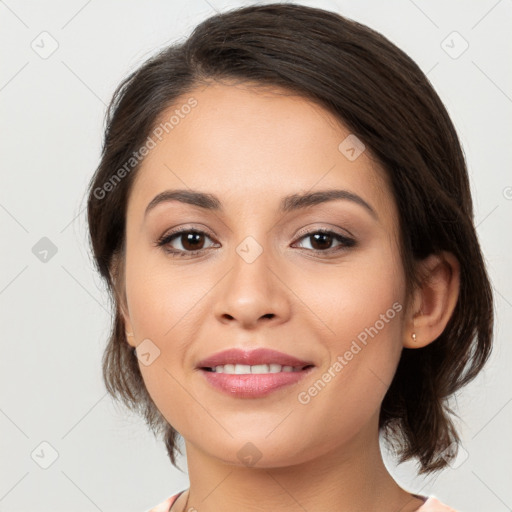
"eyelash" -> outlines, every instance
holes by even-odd
[[[164,235],[156,241],[155,246],[162,247],[164,251],[174,257],[194,256],[208,249],[202,249],[194,251],[185,251],[167,248],[166,246],[174,239],[185,233],[191,233],[205,235],[210,238],[211,238],[206,232],[199,230],[189,228],[185,228]],[[334,231],[323,229],[318,229],[316,230],[310,231],[301,235],[298,240],[304,239],[316,234],[333,235],[334,239],[342,243],[342,245],[336,248],[331,248],[326,250],[310,249],[305,250],[319,254],[325,253],[330,254],[336,252],[345,250],[356,245],[356,241]]]

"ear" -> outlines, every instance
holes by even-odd
[[[407,319],[403,345],[407,348],[421,348],[435,341],[443,332],[454,310],[458,299],[460,287],[460,266],[456,257],[451,253],[443,251],[437,254],[432,254],[419,263],[421,280],[419,287],[413,293],[413,304],[409,318]],[[412,333],[417,336],[414,341]]]
[[[131,347],[136,347],[135,339],[132,326],[127,308],[125,303],[119,301],[118,310],[119,314],[123,320],[124,324],[126,341]]]

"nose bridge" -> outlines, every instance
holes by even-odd
[[[232,268],[231,283],[232,289],[236,288],[239,299],[254,302],[257,300],[264,301],[269,305],[270,293],[274,279],[270,268],[272,264],[272,258],[269,240],[262,240],[262,235],[258,235],[258,241],[253,235],[247,235],[235,248],[235,253],[232,258],[233,270]]]
[[[246,325],[254,324],[261,318],[282,318],[286,316],[287,304],[286,296],[276,276],[276,263],[272,248],[272,242],[263,231],[259,230],[257,236],[249,235],[245,236],[234,248],[232,256],[229,260],[230,270],[222,287],[216,299],[215,314],[220,319],[231,319]]]

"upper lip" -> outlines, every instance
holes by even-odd
[[[245,350],[237,348],[232,348],[214,354],[200,361],[197,365],[198,368],[211,368],[228,364],[243,364],[248,365],[271,364],[279,364],[283,366],[302,367],[312,365],[313,362],[301,360],[291,355],[276,351],[271,349],[261,348],[250,350]]]

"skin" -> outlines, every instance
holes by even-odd
[[[386,176],[366,151],[351,162],[337,147],[351,132],[324,108],[282,90],[264,90],[244,84],[214,83],[200,87],[178,101],[162,118],[167,118],[192,95],[199,103],[149,153],[138,172],[130,194],[127,211],[123,314],[130,346],[149,338],[161,353],[150,365],[139,364],[148,392],[167,421],[185,438],[190,486],[171,510],[232,511],[406,511],[417,510],[423,504],[395,482],[384,466],[378,442],[378,419],[380,407],[404,347],[421,348],[441,334],[455,306],[459,285],[458,261],[449,253],[432,256],[421,263],[428,276],[406,309],[405,278],[398,250],[398,213]],[[230,397],[211,387],[195,367],[199,360],[230,347],[246,348],[269,347],[315,363],[314,371],[299,382],[259,399]],[[374,325],[396,302],[404,307],[306,404],[299,403],[298,394],[309,389],[366,328]],[[378,216],[374,218],[364,207],[349,200],[336,200],[282,215],[277,209],[282,196],[334,188],[350,190],[370,204]],[[222,203],[225,212],[214,212],[174,201],[159,204],[144,217],[146,206],[157,194],[168,189],[192,189],[216,195]],[[155,242],[175,227],[194,228],[208,233],[199,239],[199,255],[174,258]],[[335,239],[319,244],[303,233],[305,227],[311,236],[321,227],[355,239],[357,245],[325,255],[329,248],[344,247]],[[263,252],[250,264],[235,250],[248,235],[255,239]],[[262,455],[253,466],[245,465],[236,454],[250,441]],[[180,251],[193,250],[184,236],[178,236],[167,246]]]

